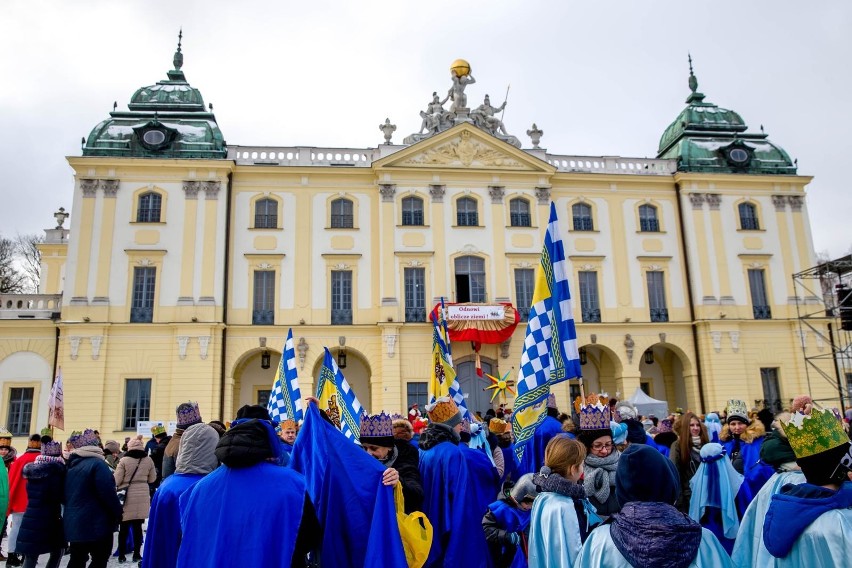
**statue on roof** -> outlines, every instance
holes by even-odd
[[[465,60],[458,60],[451,66],[451,76],[453,84],[448,92],[448,96],[453,102],[450,109],[452,113],[456,113],[461,109],[467,109],[467,97],[464,91],[467,86],[476,82],[475,78],[470,73],[470,66]]]
[[[453,125],[452,119],[453,117],[452,113],[444,109],[443,105],[449,98],[449,94],[442,102],[436,92],[433,92],[432,102],[428,103],[426,111],[421,111],[420,114],[422,121],[419,134],[426,132],[433,134],[445,130]]]
[[[484,98],[484,103],[471,112],[471,117],[475,125],[495,136],[499,133],[509,136],[502,121],[495,114],[505,109],[507,101],[504,101],[500,107],[495,107],[490,104],[490,98],[487,93]]]

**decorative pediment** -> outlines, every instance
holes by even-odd
[[[375,167],[424,167],[494,169],[548,173],[556,171],[552,166],[468,124],[462,124],[413,145],[401,151],[386,157],[375,163]]]

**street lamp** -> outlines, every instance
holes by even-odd
[[[347,356],[345,351],[345,347],[340,347],[342,348],[338,351],[337,358],[337,364],[340,369],[346,368],[347,362]]]
[[[654,355],[652,350],[651,349],[647,349],[644,353],[643,358],[644,356],[644,362],[649,365],[654,363]]]
[[[268,350],[264,350],[261,354],[261,365],[262,369],[270,369],[271,357],[270,353]]]
[[[579,360],[581,365],[586,365],[587,363],[587,353],[585,348],[581,347],[579,350]]]

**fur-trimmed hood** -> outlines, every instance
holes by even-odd
[[[765,428],[761,421],[757,420],[753,420],[740,437],[742,443],[752,443],[757,439],[763,437],[766,433]],[[730,441],[733,437],[729,430],[729,426],[725,424],[722,429],[720,436],[721,441],[724,442]]]

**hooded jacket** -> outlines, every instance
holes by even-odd
[[[96,446],[85,446],[73,451],[69,459],[65,483],[65,505],[63,523],[66,537],[69,542],[92,542],[101,540],[113,534],[122,517],[122,506],[118,499],[113,475],[103,458],[103,452]]]
[[[65,547],[65,541],[61,511],[65,485],[66,467],[64,463],[49,462],[38,463],[33,462],[24,468],[23,475],[27,480],[28,505],[21,522],[15,552],[26,555],[39,555]]]

